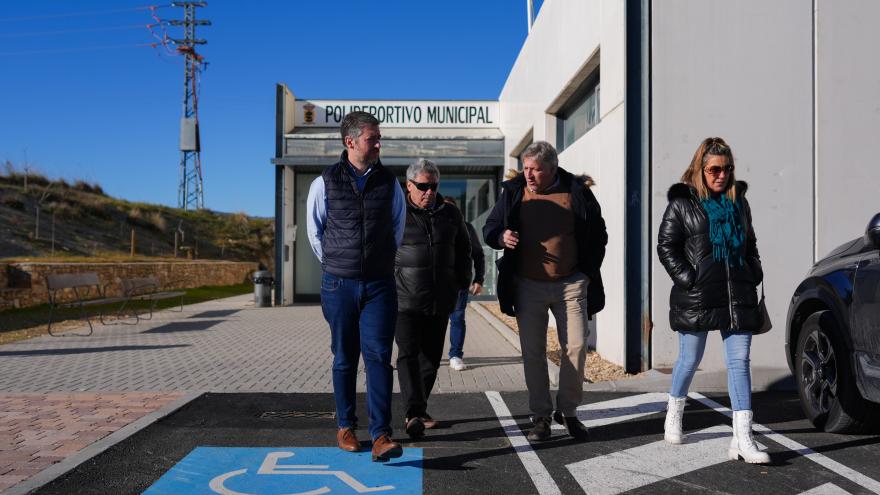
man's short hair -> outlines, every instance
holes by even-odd
[[[528,157],[538,162],[553,169],[558,168],[558,157],[557,152],[551,144],[545,141],[536,141],[528,146],[522,153],[521,157],[524,162]]]
[[[341,136],[344,147],[345,145],[345,138],[349,136],[356,140],[361,134],[365,126],[374,126],[378,127],[381,123],[372,114],[362,111],[354,111],[347,114],[343,119],[341,125]]]
[[[431,176],[439,181],[440,175],[439,170],[435,163],[429,160],[421,158],[409,166],[406,172],[407,180],[414,181],[419,174],[425,174]]]

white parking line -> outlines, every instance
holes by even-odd
[[[725,425],[719,425],[688,434],[686,443],[673,447],[663,440],[570,464],[566,466],[570,472],[587,494],[614,495],[701,469],[727,462],[727,452],[733,428]]]
[[[561,491],[531,446],[510,412],[508,407],[499,393],[495,391],[486,391],[485,393],[498,419],[510,442],[538,491],[542,495],[561,495]]]
[[[829,482],[807,491],[802,492],[798,495],[850,495],[850,493],[834,484]]]
[[[588,428],[593,428],[626,421],[655,414],[666,410],[668,394],[664,393],[646,393],[638,395],[628,396],[606,401],[581,405],[576,410],[578,419],[582,421]],[[551,427],[556,430],[565,430],[564,426],[554,423]]]
[[[880,482],[869,477],[821,454],[760,424],[753,424],[753,430],[794,452],[798,453],[831,471],[875,493],[880,493]],[[690,393],[689,396],[721,414],[731,417],[732,413],[730,409],[699,393]]]

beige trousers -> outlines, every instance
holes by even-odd
[[[522,277],[516,277],[516,290],[515,309],[524,364],[524,372],[529,395],[529,404],[532,414],[536,416],[550,417],[554,410],[550,390],[546,351],[548,324],[548,310],[552,312],[556,321],[561,361],[559,381],[555,410],[561,411],[565,416],[575,416],[582,399],[586,350],[586,340],[589,334],[587,307],[587,286],[590,280],[582,273],[578,272],[558,281],[538,281]]]

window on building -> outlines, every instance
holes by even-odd
[[[517,171],[523,171],[523,164],[522,155],[526,148],[534,142],[533,132],[533,128],[526,133],[520,141],[515,147],[513,152],[511,156],[515,157],[517,162]],[[505,179],[507,178],[505,175]]]
[[[557,128],[557,149],[559,153],[572,144],[599,122],[599,106],[600,82],[598,68],[586,80],[563,107],[556,114],[558,119]]]

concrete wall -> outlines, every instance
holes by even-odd
[[[523,46],[499,98],[501,105],[501,129],[505,136],[505,152],[508,168],[516,168],[516,158],[510,156],[519,142],[531,131],[534,139],[556,143],[556,118],[548,113],[573,86],[572,82],[594,55],[600,58],[600,123],[593,128],[560,154],[560,165],[571,172],[591,174],[598,183],[593,190],[602,206],[609,233],[608,255],[603,266],[607,303],[606,308],[597,316],[591,341],[603,357],[619,364],[624,364],[624,253],[625,128],[624,110],[625,74],[625,3],[617,0],[579,0],[575,1],[548,1],[542,7],[531,32]]]
[[[48,300],[46,275],[56,273],[73,273],[96,272],[102,284],[106,285],[106,295],[111,297],[122,295],[121,279],[155,276],[162,287],[173,288],[192,288],[204,286],[215,286],[239,284],[249,281],[253,272],[257,270],[257,263],[245,262],[203,261],[183,262],[133,263],[24,263],[0,264],[0,310],[47,304]],[[71,300],[72,294],[61,294],[62,299]]]
[[[816,41],[815,45],[816,75],[816,257],[821,258],[835,247],[862,234],[870,218],[880,211],[879,158],[874,145],[880,134],[880,65],[876,51],[880,43],[880,34],[875,25],[880,15],[880,2],[869,0],[848,1],[818,0],[816,14]]]
[[[652,22],[652,246],[656,246],[656,233],[667,202],[666,194],[670,185],[679,180],[700,141],[707,136],[723,136],[734,149],[737,178],[750,183],[748,198],[752,207],[757,238],[765,273],[768,308],[775,327],[770,333],[756,338],[752,350],[752,366],[786,367],[783,350],[785,316],[792,292],[813,261],[813,25],[812,2],[797,0],[748,0],[733,2],[722,0],[661,0],[653,3]],[[668,323],[668,301],[671,281],[654,253],[652,296],[654,327],[652,339],[654,368],[671,367],[677,355],[677,340]],[[710,340],[701,369],[724,369],[720,339],[716,333]],[[865,95],[876,100],[877,91]],[[866,42],[866,54],[874,45]]]

